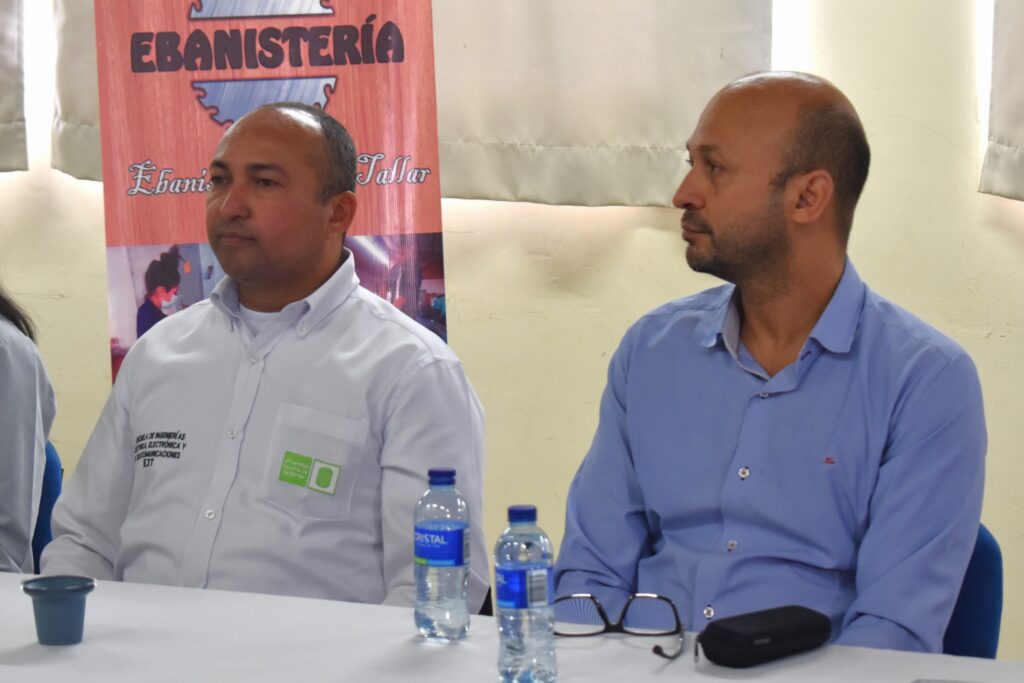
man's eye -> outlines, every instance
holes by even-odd
[[[214,186],[219,186],[224,184],[227,182],[225,177],[217,175],[210,177],[209,183]]]
[[[274,181],[269,179],[263,178],[259,178],[255,180],[255,184],[260,187],[272,187],[278,184]]]
[[[711,161],[706,161],[705,166],[710,174],[720,170],[720,168],[715,162]]]

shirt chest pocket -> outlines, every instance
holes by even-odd
[[[267,460],[261,481],[260,496],[267,502],[298,518],[335,521],[347,519],[359,468],[363,466],[362,457],[368,431],[368,421],[345,418],[302,406],[282,403],[279,407],[268,445]]]

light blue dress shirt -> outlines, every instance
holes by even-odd
[[[771,378],[742,346],[733,285],[722,286],[663,306],[643,317],[629,330],[611,362],[595,439],[571,486],[567,504],[566,529],[556,569],[557,593],[593,592],[615,615],[633,591],[661,593],[675,601],[686,628],[699,631],[712,619],[788,604],[801,604],[830,616],[838,644],[938,652],[978,531],[983,486],[986,433],[980,388],[974,364],[959,346],[918,319],[867,289],[848,260],[841,281],[796,360]]]

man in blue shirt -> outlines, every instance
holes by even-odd
[[[632,325],[612,360],[594,443],[570,486],[565,534],[556,569],[557,594],[593,593],[615,617],[631,592],[655,592],[673,599],[687,628],[699,631],[712,619],[788,604],[806,605],[830,616],[836,643],[938,652],[977,533],[982,499],[986,434],[978,375],[969,357],[956,343],[865,287],[845,252],[855,206],[868,173],[870,151],[859,118],[847,98],[829,82],[806,74],[770,73],[746,77],[726,86],[709,103],[687,145],[691,167],[673,199],[680,209],[688,265],[732,283],[662,306]]]

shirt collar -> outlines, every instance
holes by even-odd
[[[299,321],[299,337],[303,336],[311,330],[328,314],[342,304],[359,285],[359,279],[355,271],[354,255],[345,247],[345,257],[342,263],[329,279],[316,290],[303,299],[286,305],[281,312],[291,312]],[[211,303],[224,313],[233,325],[242,323],[239,313],[239,299],[237,282],[229,276],[225,276],[215,287],[210,297]]]
[[[847,257],[842,277],[826,308],[810,333],[809,338],[815,340],[825,349],[834,353],[848,352],[851,348],[860,319],[867,288],[856,271],[851,261]],[[708,321],[707,331],[702,338],[701,345],[711,348],[720,340],[734,358],[738,358],[740,323],[737,301],[738,293],[734,287],[723,288],[719,309]]]
[[[708,317],[703,331],[701,345],[710,348],[714,346],[721,340],[735,359],[738,346],[740,323],[738,309],[735,303],[736,289],[734,285],[727,285],[721,288],[716,301],[712,306],[713,312]]]
[[[825,349],[834,353],[844,353],[850,351],[859,324],[866,294],[866,287],[856,271],[851,261],[847,257],[843,274],[826,308],[810,333],[809,338],[815,340]]]

